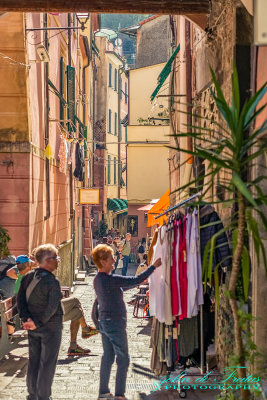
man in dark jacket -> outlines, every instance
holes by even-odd
[[[59,259],[57,250],[52,244],[47,244],[38,247],[34,255],[40,267],[25,275],[22,279],[20,288],[18,293],[17,300],[19,315],[23,322],[23,327],[28,330],[29,350],[29,359],[27,375],[28,400],[50,400],[51,388],[54,375],[61,341],[62,331],[62,323],[63,313],[61,305],[61,300],[62,296],[59,282],[52,273],[57,269]]]

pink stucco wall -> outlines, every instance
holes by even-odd
[[[138,234],[135,238],[134,235],[131,240],[131,245],[134,246],[138,243],[138,240],[140,240],[144,237],[146,238],[147,233],[149,236],[150,234],[151,229],[146,227],[146,223],[144,217],[144,211],[138,211],[137,209],[147,204],[143,204],[129,205],[128,203],[128,215],[133,216],[138,216]]]
[[[9,235],[11,239],[9,246],[10,253],[17,255],[27,252],[28,247],[29,217],[29,153],[15,153],[11,154],[5,153],[0,153],[0,183],[1,187],[0,196],[0,222],[3,227],[8,230]],[[5,163],[10,161],[14,164],[8,167]]]
[[[39,154],[33,154],[30,159],[29,224],[29,250],[44,242],[51,242],[57,245],[71,238],[69,212],[70,207],[69,192],[69,174],[60,172],[58,166],[50,164],[50,216],[46,221],[44,218],[46,214],[46,204],[45,159]],[[45,145],[44,137],[45,133],[45,124],[44,68],[44,63],[33,64],[29,72],[29,103],[31,119],[30,123],[32,134],[32,142],[38,149],[45,150]],[[49,33],[50,38],[49,43],[49,54],[50,58],[49,67],[49,78],[58,89],[60,88],[60,59],[63,55],[62,48],[67,56],[67,36],[66,32],[59,34],[56,30]],[[51,120],[60,119],[60,103],[58,97],[50,91],[49,94],[49,105],[50,109],[49,120],[49,143],[52,149],[52,159],[59,161],[58,155],[61,138],[61,133],[59,128],[59,124]],[[36,44],[44,41],[43,33],[38,33],[30,40],[28,40],[28,53],[30,59],[38,59],[36,52]],[[42,15],[37,13],[29,13],[27,16],[27,26],[37,27],[42,26]],[[59,14],[57,17],[61,26],[68,26],[67,14]],[[72,39],[72,58],[77,65],[78,60],[76,55],[77,51],[77,43]],[[51,26],[57,26],[52,15],[50,15],[50,22]]]

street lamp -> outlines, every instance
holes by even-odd
[[[63,30],[70,30],[81,29],[83,32],[86,28],[85,24],[89,19],[90,14],[88,13],[76,13],[77,19],[81,26],[63,27],[53,27],[35,28],[26,28],[25,30],[26,32],[37,31],[44,31]]]
[[[81,28],[80,28],[83,32],[86,28],[85,25],[88,20],[89,20],[89,15],[91,14],[87,13],[76,13],[77,19],[80,24],[81,24]]]

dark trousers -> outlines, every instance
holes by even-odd
[[[123,255],[123,260],[122,258],[123,262],[122,275],[122,276],[126,276],[127,275],[127,271],[129,262],[129,256],[127,256]]]
[[[126,384],[127,373],[129,362],[128,346],[126,328],[126,319],[113,320],[104,320],[100,321],[100,332],[101,332],[103,348],[104,352],[101,360],[100,375],[100,383],[99,394],[110,393],[109,382],[112,365],[116,357],[117,368],[115,390],[115,396],[124,396]]]
[[[46,326],[33,331],[28,331],[29,349],[29,358],[27,376],[28,400],[48,400],[51,394],[51,388],[54,376],[62,335],[62,325],[55,325],[51,326]]]

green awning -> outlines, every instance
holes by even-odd
[[[166,64],[161,72],[158,77],[158,84],[151,96],[151,101],[153,101],[163,84],[167,78],[171,71],[172,62],[173,62],[180,49],[180,44],[179,44]]]
[[[127,212],[128,205],[127,204],[127,200],[121,199],[112,199],[108,198],[107,201],[107,208],[108,210],[112,210],[115,213]]]

